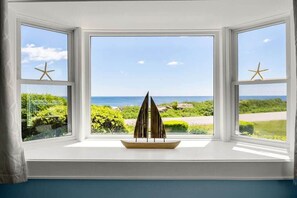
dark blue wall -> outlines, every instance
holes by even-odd
[[[297,198],[297,186],[294,186],[292,181],[141,181],[135,180],[131,181],[115,180],[31,180],[28,182],[23,184],[11,185],[0,185],[0,198],[63,198],[114,198],[218,198]]]

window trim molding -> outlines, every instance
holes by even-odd
[[[291,76],[292,65],[291,46],[291,34],[292,36],[290,17],[286,15],[284,16],[258,21],[235,27],[228,28],[228,33],[230,37],[230,42],[228,48],[230,52],[230,63],[229,67],[230,75],[228,81],[231,82],[230,87],[230,99],[229,101],[231,109],[228,116],[230,120],[228,124],[230,125],[231,133],[231,140],[239,141],[243,141],[256,143],[264,145],[275,146],[283,148],[290,148],[290,141],[293,132],[292,127],[295,124],[290,115],[293,104],[293,98],[292,80],[296,78],[295,76]],[[235,115],[236,107],[235,99],[236,95],[235,90],[235,85],[242,85],[265,84],[269,84],[276,83],[286,83],[287,93],[287,114],[286,132],[287,137],[286,141],[271,140],[267,139],[260,138],[256,138],[241,136],[235,134],[236,121]],[[238,48],[237,50],[238,42],[238,34],[259,29],[276,25],[280,24],[286,24],[286,77],[278,79],[271,79],[263,81],[237,81],[238,69]]]
[[[122,36],[164,36],[213,36],[213,87],[214,109],[214,135],[168,135],[168,138],[173,139],[213,139],[217,140],[220,139],[221,135],[220,133],[223,131],[220,121],[220,116],[221,102],[220,95],[221,97],[219,86],[222,81],[220,77],[220,44],[220,30],[145,30],[140,29],[138,30],[104,30],[106,31],[98,30],[86,30],[84,33],[84,48],[86,58],[84,63],[85,65],[85,72],[84,79],[86,79],[85,84],[84,100],[86,103],[84,104],[86,108],[84,108],[85,122],[83,123],[84,129],[82,129],[86,133],[81,135],[88,139],[130,139],[133,137],[130,135],[91,135],[91,114],[90,110],[91,100],[91,39],[93,37],[107,36],[111,37]]]

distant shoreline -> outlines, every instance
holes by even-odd
[[[91,98],[91,104],[96,105],[109,106],[114,107],[135,106],[139,106],[141,105],[144,98],[144,96],[97,96]],[[176,102],[180,103],[187,102],[196,102],[213,101],[213,96],[155,96],[153,97],[157,105],[168,103]],[[286,96],[241,96],[240,99],[243,100],[253,100],[251,99],[261,100],[274,99],[279,98],[284,101],[286,101]]]

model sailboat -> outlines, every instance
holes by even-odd
[[[151,105],[151,122],[150,129],[151,127],[150,138],[149,135],[149,94],[148,92],[145,98],[140,109],[136,123],[134,134],[135,141],[127,141],[121,140],[122,144],[127,148],[142,149],[173,149],[177,147],[180,141],[166,141],[166,133],[164,125],[157,107],[152,97],[150,97]],[[140,140],[138,139],[142,139],[146,137],[146,141]],[[164,139],[159,142],[155,139]],[[151,138],[154,141],[150,141]]]

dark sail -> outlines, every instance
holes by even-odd
[[[162,121],[160,114],[156,105],[154,101],[151,96],[151,138],[166,138],[166,135],[165,128]]]
[[[148,105],[149,99],[149,94],[148,92],[143,102],[139,112],[135,128],[134,133],[134,138],[147,138],[148,136],[148,113],[149,103]]]

